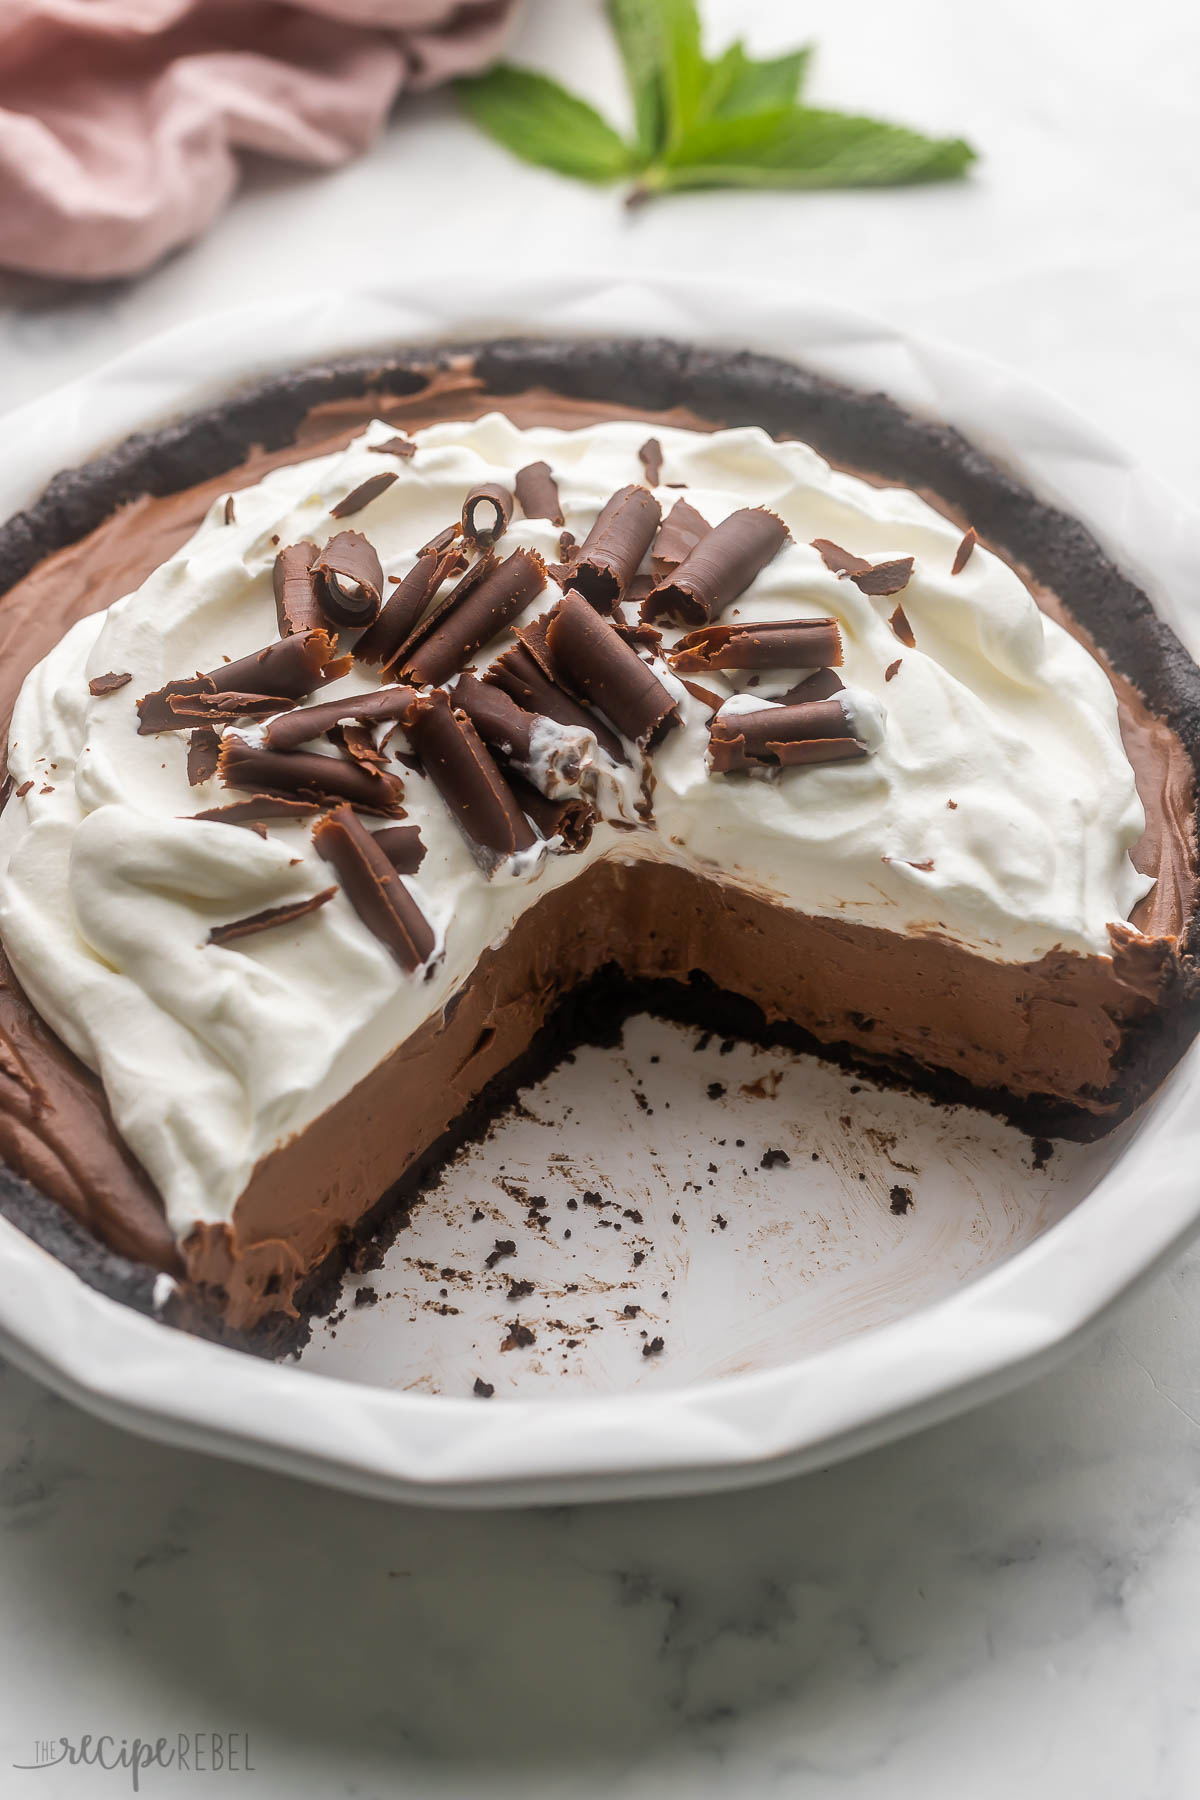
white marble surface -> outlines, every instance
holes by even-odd
[[[1192,1251],[1127,1306],[1117,1326],[1057,1373],[964,1419],[820,1476],[718,1500],[458,1517],[376,1506],[132,1440],[0,1369],[0,1792],[53,1797],[128,1791],[128,1776],[78,1768],[15,1772],[42,1737],[248,1731],[253,1775],[146,1774],[142,1791],[170,1795],[238,1784],[272,1796],[735,1796],[841,1796],[1189,1800],[1200,1790],[1200,1328],[1200,1255]],[[208,240],[139,284],[79,295],[0,280],[0,398],[15,404],[165,325],[227,303],[326,278],[330,260],[382,277],[406,267],[414,243],[445,242],[453,197],[494,186],[503,240],[559,258],[587,234],[595,268],[748,268],[993,353],[1054,386],[1187,492],[1200,477],[1190,389],[1200,350],[1200,168],[1194,148],[1200,33],[1187,0],[1153,0],[1113,15],[1078,0],[1009,0],[1004,7],[886,0],[709,0],[714,33],[743,25],[765,49],[807,31],[821,43],[817,92],[974,136],[987,158],[971,185],[887,195],[690,197],[630,221],[614,200],[505,163],[436,100],[421,103],[367,164],[312,182],[265,172]],[[608,83],[614,76],[593,0],[531,0],[521,53]]]

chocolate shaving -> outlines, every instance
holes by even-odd
[[[597,611],[607,614],[620,599],[655,537],[661,518],[661,506],[648,488],[635,483],[620,490],[608,500],[580,549],[565,585],[578,590]]]
[[[340,519],[356,514],[362,510],[397,480],[397,473],[393,471],[384,471],[365,480],[330,509],[330,517]]]
[[[735,599],[745,591],[788,541],[788,531],[782,520],[764,508],[741,508],[730,515],[699,541],[672,573],[658,583],[642,610],[647,620],[669,617],[699,625],[711,622]]]
[[[461,537],[483,549],[492,547],[505,533],[512,515],[513,494],[500,483],[477,484],[465,498],[461,518]]]
[[[387,663],[393,659],[413,633],[437,590],[448,577],[461,574],[466,564],[461,550],[451,548],[441,552],[430,550],[421,555],[390,596],[375,622],[360,637],[353,652],[355,660],[369,664]]]
[[[515,495],[527,519],[544,519],[557,526],[563,526],[564,520],[558,486],[548,463],[541,461],[525,466],[517,472],[514,483]]]
[[[312,570],[318,554],[313,542],[305,541],[282,548],[276,556],[273,572],[273,583],[279,632],[282,638],[322,627],[327,623],[320,601],[317,580]]]
[[[870,570],[872,566],[868,560],[860,557],[827,539],[819,538],[812,541],[812,547],[818,551],[827,569],[841,576],[861,574]]]
[[[507,777],[512,792],[522,810],[534,823],[543,839],[549,842],[561,838],[565,853],[573,854],[581,852],[589,844],[598,814],[595,808],[586,798],[573,796],[552,800],[519,775],[510,773]]]
[[[280,711],[294,706],[296,702],[271,695],[230,692],[201,692],[190,695],[167,694],[166,707],[177,729],[187,725],[232,724],[243,718],[268,719]]]
[[[343,723],[331,729],[328,735],[330,740],[356,762],[375,771],[386,768],[388,760],[386,753],[377,745],[367,725],[352,723]]]
[[[223,806],[206,809],[190,816],[196,821],[224,823],[232,825],[257,827],[261,820],[273,820],[298,822],[307,818],[318,808],[318,801],[259,794],[245,800],[233,802]]]
[[[977,542],[977,535],[973,527],[969,527],[962,539],[956,551],[951,570],[952,577],[958,575],[969,561]]]
[[[672,668],[678,673],[699,673],[729,669],[818,668],[842,664],[842,644],[838,624],[831,618],[712,624],[679,639],[668,654]]]
[[[844,690],[844,685],[840,678],[832,669],[824,668],[803,679],[779,697],[782,704],[791,705],[802,701],[825,700]]]
[[[100,697],[119,690],[132,681],[132,674],[128,672],[109,672],[90,679],[88,685],[90,694],[95,697]]]
[[[638,452],[639,459],[642,464],[647,485],[651,488],[658,486],[661,482],[663,459],[663,452],[661,443],[657,438],[652,436],[641,446]]]
[[[360,694],[299,709],[273,720],[265,731],[265,746],[271,751],[291,751],[347,722],[355,724],[402,721],[406,719],[416,698],[414,690],[404,685],[391,685],[366,694]]]
[[[23,799],[33,788],[35,784],[34,779],[30,778],[15,789],[15,794],[18,799]]]
[[[351,659],[334,657],[335,643],[326,630],[316,629],[282,639],[259,651],[193,678],[171,682],[142,698],[137,704],[140,735],[178,729],[186,723],[170,705],[171,699],[216,693],[296,700],[350,671]]]
[[[217,770],[220,740],[216,731],[210,726],[201,726],[190,734],[187,756],[187,775],[190,786],[201,785],[212,779]]]
[[[685,677],[681,677],[681,683],[694,698],[716,711],[721,707],[728,696],[721,695]]]
[[[416,455],[418,446],[407,437],[397,434],[381,442],[367,446],[368,450],[374,453],[399,456],[404,459],[410,459]]]
[[[417,685],[439,683],[463,668],[471,656],[517,618],[544,588],[546,576],[543,560],[531,549],[518,549],[463,593],[467,574],[445,608],[438,608],[428,624],[420,628],[415,648],[401,653],[402,675]]]
[[[561,668],[570,684],[590,704],[598,708],[624,737],[650,747],[678,720],[674,699],[657,677],[610,623],[605,622],[579,593],[568,592],[550,617],[545,638],[556,668]]]
[[[290,924],[318,910],[336,895],[337,888],[330,887],[305,900],[293,902],[266,909],[244,918],[212,929],[207,940],[208,944],[222,946],[243,938],[280,925]]]
[[[563,725],[590,730],[596,737],[598,743],[615,762],[627,762],[622,742],[605,722],[578,703],[553,681],[523,643],[519,643],[499,656],[485,673],[484,682],[501,688],[526,710],[550,718]]]
[[[366,927],[383,943],[406,973],[416,971],[432,954],[436,944],[434,932],[388,857],[347,805],[340,805],[317,822],[313,829],[313,840],[319,854],[333,866],[348,898]]]
[[[403,782],[391,773],[375,773],[341,757],[296,751],[281,752],[253,745],[234,735],[223,740],[217,769],[224,786],[314,800],[321,805],[343,800],[365,811],[392,817],[403,817]]]
[[[446,692],[439,688],[420,698],[407,729],[429,777],[441,793],[456,823],[473,848],[485,852],[484,863],[530,848],[537,840],[497,765],[465,712],[454,709]]]
[[[402,825],[381,828],[372,834],[372,842],[382,850],[399,874],[414,874],[418,872],[426,854],[426,847],[421,839],[419,827],[412,825]]]
[[[897,605],[889,620],[890,627],[897,638],[909,648],[915,648],[916,642],[911,625],[901,605]]]
[[[379,612],[384,582],[383,571],[377,551],[360,532],[348,531],[333,535],[313,565],[313,572],[319,584],[324,612],[336,623],[354,628],[372,625]]]
[[[802,702],[785,706],[769,706],[756,710],[715,717],[710,726],[709,748],[712,770],[721,773],[746,772],[757,767],[790,766],[864,758],[868,751],[854,739],[847,714],[841,704],[834,699]]]
[[[873,597],[885,597],[902,591],[908,584],[913,573],[914,558],[907,557],[869,566],[865,571],[851,573],[850,578],[863,594]]]
[[[885,682],[890,682],[895,676],[901,666],[902,658],[897,658],[886,667],[884,674],[884,678]]]
[[[661,524],[652,547],[652,561],[656,576],[660,577],[679,566],[711,528],[700,512],[684,499],[676,502]]]
[[[223,510],[223,519],[225,524],[228,525],[235,523],[235,503],[234,494],[229,494],[225,500]]]

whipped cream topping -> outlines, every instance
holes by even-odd
[[[436,932],[436,955],[414,975],[403,974],[341,893],[306,919],[219,947],[207,943],[211,927],[320,892],[331,880],[304,824],[271,821],[268,836],[187,816],[239,797],[216,782],[188,786],[185,733],[139,737],[136,699],[166,682],[257,650],[278,635],[271,575],[278,544],[325,540],[348,524],[371,538],[389,575],[405,574],[420,547],[459,513],[467,489],[545,459],[557,476],[567,527],[582,541],[609,495],[638,476],[647,426],[619,421],[576,431],[519,428],[499,414],[416,432],[417,455],[397,465],[369,448],[395,435],[379,421],[343,453],[280,469],[213,509],[195,537],[130,596],[76,625],[26,680],[13,719],[9,764],[15,790],[0,818],[0,931],[17,974],[41,1014],[102,1080],[117,1126],[161,1192],[174,1231],[229,1218],[257,1163],[339,1099],[443,1005],[524,911],[597,858],[681,860],[793,909],[900,932],[937,933],[991,959],[1032,961],[1055,949],[1107,955],[1109,923],[1124,920],[1151,885],[1128,858],[1144,824],[1108,678],[1083,648],[1044,615],[1014,572],[981,547],[951,576],[961,532],[910,491],[876,487],[834,470],[803,444],[777,444],[756,427],[702,434],[660,426],[664,514],[684,490],[711,525],[746,504],[773,508],[794,538],[724,616],[727,621],[835,616],[844,642],[843,708],[868,757],[751,780],[709,773],[708,706],[654,658],[683,722],[653,753],[653,822],[640,821],[642,757],[631,745],[626,767],[596,751],[590,790],[603,815],[585,852],[566,856],[542,844],[485,873],[428,779],[396,765],[428,854],[407,885]],[[888,623],[896,599],[870,598],[826,568],[811,539],[825,537],[874,562],[913,556],[915,571],[901,598],[917,647],[901,645]],[[732,711],[782,693],[806,677],[802,670],[703,677]],[[557,560],[559,528],[516,516],[501,544]],[[349,521],[330,510],[367,479],[395,466],[398,479]],[[378,671],[359,668],[313,697],[321,702],[376,689]],[[111,671],[133,675],[119,691],[93,698],[88,680]],[[559,765],[563,744],[537,744],[542,775]],[[525,617],[545,612],[559,596],[551,580]],[[511,639],[507,633],[474,661],[479,669]]]

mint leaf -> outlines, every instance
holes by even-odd
[[[739,41],[731,45],[712,66],[706,99],[708,111],[715,117],[729,118],[793,104],[797,100],[811,54],[807,47],[770,60],[755,60],[747,56],[743,44]]]
[[[576,178],[606,183],[634,172],[639,162],[622,138],[594,108],[542,74],[501,63],[479,77],[460,80],[455,86],[465,109],[474,122],[523,160]]]
[[[787,107],[731,119],[716,118],[694,126],[671,150],[663,166],[644,173],[643,184],[653,190],[726,186],[809,188],[892,185],[951,178],[962,174],[976,158],[973,149],[961,139],[934,139],[909,129],[868,118],[803,107]]]
[[[691,126],[702,116],[706,89],[710,78],[710,67],[703,54],[699,14],[694,0],[655,0],[655,9],[659,15],[661,38],[661,60],[667,145],[671,146],[679,142]]]
[[[607,0],[606,11],[621,53],[627,81],[633,101],[637,152],[642,167],[654,160],[663,148],[666,134],[664,65],[665,49],[658,0]]]

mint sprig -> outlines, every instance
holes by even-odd
[[[933,138],[894,123],[807,106],[800,97],[811,54],[807,47],[770,59],[752,59],[738,40],[712,60],[704,54],[696,0],[606,0],[606,9],[619,46],[633,104],[634,134],[628,141],[593,107],[545,75],[504,63],[456,85],[465,108],[477,124],[524,161],[597,184],[632,178],[631,202],[686,189],[724,187],[795,189],[893,185],[961,177],[975,159],[975,151],[962,138]]]

